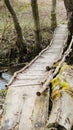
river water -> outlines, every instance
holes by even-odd
[[[20,65],[22,66],[11,67],[7,68],[9,70],[6,72],[2,73],[2,75],[0,75],[0,89],[4,89],[6,84],[8,83],[15,71],[17,71],[21,69],[24,65]]]
[[[12,76],[13,75],[9,73],[11,72],[5,72],[7,73],[2,73],[2,75],[0,77],[0,89],[4,89],[6,84],[7,84]]]

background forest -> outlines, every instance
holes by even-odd
[[[28,62],[29,61],[42,49],[43,49],[49,44],[52,37],[52,33],[53,33],[51,29],[51,18],[52,2],[51,0],[47,1],[49,0],[39,0],[38,3],[39,18],[40,22],[40,30],[42,37],[41,46],[38,52],[36,52],[34,51],[35,41],[35,36],[34,29],[35,31],[34,24],[33,16],[32,12],[31,1],[29,0],[11,0],[10,3],[12,6],[15,12],[22,30],[23,39],[25,44],[26,44],[27,48],[27,54],[26,52],[21,54],[19,54],[18,49],[21,47],[17,48],[16,43],[17,38],[16,33],[14,26],[13,20],[11,15],[6,7],[5,3],[1,0],[0,1],[0,49],[0,66],[7,66],[14,65],[20,63]],[[64,23],[66,23],[66,13],[63,1],[61,0],[57,0],[57,5],[56,9],[57,17],[57,24]]]

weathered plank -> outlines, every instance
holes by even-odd
[[[46,49],[39,54],[28,66],[19,71],[15,73],[8,85],[9,87],[5,103],[4,115],[3,115],[1,127],[3,130],[7,130],[11,129],[16,130],[46,130],[45,125],[46,121],[48,117],[48,104],[46,103],[49,103],[49,91],[46,96],[45,98],[44,96],[38,97],[36,96],[36,92],[42,87],[41,82],[41,81],[45,79],[45,75],[47,78],[48,73],[46,70],[46,66],[50,65],[51,66],[58,60],[61,58],[63,50],[64,44],[67,34],[67,27],[64,25],[60,25],[56,31],[55,31],[53,39],[51,43],[51,46],[46,48]],[[34,77],[35,80],[30,81],[30,77]],[[64,40],[62,40],[60,41],[59,37]],[[36,77],[38,77],[38,82],[36,82],[37,80]],[[27,82],[27,78],[28,76],[29,80]],[[26,80],[24,80],[24,79],[26,75]],[[57,49],[57,53],[56,51],[53,51]],[[18,80],[18,77],[22,77],[20,78]],[[57,39],[57,42],[54,41]],[[63,35],[62,33],[63,30]],[[52,52],[54,53],[49,53]],[[27,83],[28,85],[25,84]],[[59,32],[59,36],[58,34]],[[41,65],[38,65],[39,64]],[[41,69],[42,68],[44,69]]]

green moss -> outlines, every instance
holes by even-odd
[[[60,84],[60,80],[59,77],[54,78],[52,81],[51,79],[52,88],[54,88],[58,85]]]
[[[66,89],[70,90],[71,88],[71,87],[65,80],[63,75],[62,74],[63,72],[71,67],[72,69],[72,66],[68,66],[67,63],[64,63],[59,73],[59,75],[57,75],[57,77],[52,80],[51,79],[52,88],[53,90],[56,86],[57,88],[57,85],[61,86],[61,89]],[[58,64],[57,62],[54,66],[56,67]]]
[[[64,91],[65,89],[70,90],[71,88],[71,87],[66,81],[62,81],[64,82],[61,82],[61,86]]]
[[[70,90],[71,88],[71,87],[66,81],[65,82],[63,78],[59,76],[59,77],[54,78],[51,82],[52,84],[52,88],[53,90],[56,86],[57,88],[57,85],[60,85],[61,87],[61,89],[66,89]]]
[[[56,14],[57,13],[53,12],[51,13],[51,17],[53,17],[53,19],[56,19]]]
[[[3,98],[5,98],[7,93],[7,89],[3,89],[1,90],[0,91],[0,96]]]
[[[60,87],[60,89],[64,90],[68,90],[73,92],[73,90],[71,86],[65,81],[64,76],[65,75],[62,75],[63,72],[68,69],[73,68],[73,66],[69,66],[65,63],[64,63],[60,71],[58,76],[52,80],[51,79],[52,88],[53,90],[56,86],[56,91],[57,89],[58,84]]]
[[[43,91],[43,96],[46,97],[47,95],[47,91],[45,91],[44,93]]]
[[[62,74],[63,72],[64,71],[70,68],[70,66],[66,65],[68,64],[64,62],[64,63],[59,73]]]
[[[56,14],[57,13],[53,12],[51,14],[51,28],[54,30],[57,26]]]

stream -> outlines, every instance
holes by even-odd
[[[6,84],[8,83],[15,71],[17,71],[21,69],[24,65],[19,65],[21,66],[11,67],[7,68],[8,71],[1,74],[0,77],[0,89],[4,89]]]

